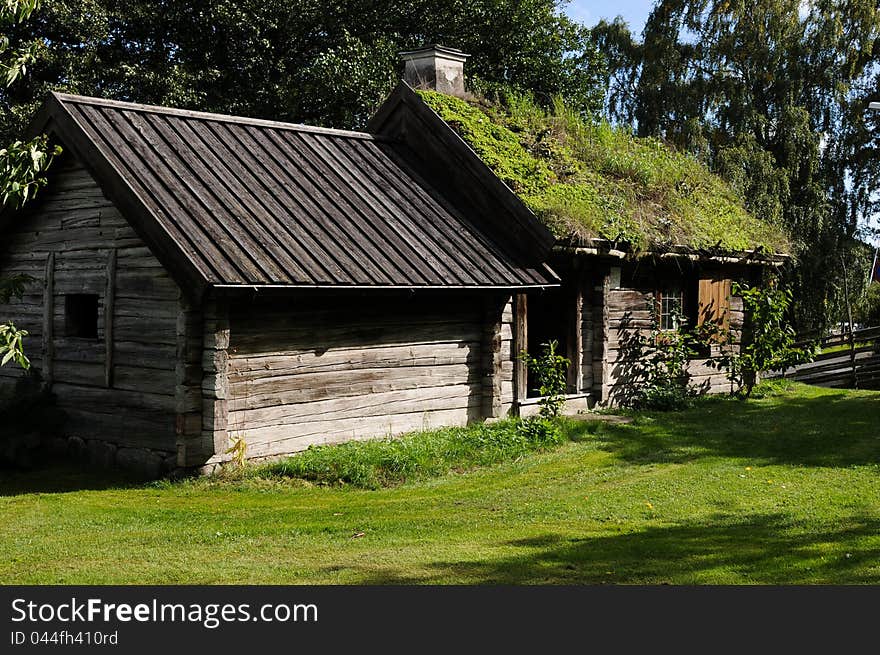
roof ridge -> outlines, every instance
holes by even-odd
[[[84,104],[175,116],[180,117],[231,123],[294,131],[329,135],[347,138],[384,141],[385,137],[364,132],[320,127],[316,126],[225,114],[182,109],[178,108],[114,100],[56,92],[51,93],[60,103]]]

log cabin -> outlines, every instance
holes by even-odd
[[[279,457],[311,446],[533,413],[538,399],[519,353],[555,338],[570,360],[567,411],[625,402],[640,375],[625,346],[629,337],[658,320],[662,327],[676,311],[723,318],[738,337],[744,324],[741,301],[730,295],[731,279],[754,280],[780,259],[753,251],[724,254],[672,249],[637,253],[601,234],[579,239],[560,238],[416,88],[465,98],[462,52],[433,45],[404,55],[405,78],[361,133],[58,94],[49,96],[34,122],[33,133],[46,133],[63,148],[44,191],[21,211],[3,213],[0,272],[28,274],[33,280],[23,297],[0,309],[29,332],[27,347],[33,366],[67,415],[66,448],[97,463],[134,468],[153,478],[178,469],[210,471],[227,459],[232,440],[243,438],[249,459]],[[721,391],[727,383],[719,372],[694,361],[693,376],[708,391]],[[22,371],[0,367],[0,383],[8,389]]]

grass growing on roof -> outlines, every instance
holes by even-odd
[[[758,247],[777,252],[787,251],[788,243],[782,230],[748,214],[738,193],[694,158],[677,151],[657,139],[637,138],[624,129],[614,127],[605,122],[589,123],[558,101],[549,112],[526,97],[510,94],[496,103],[483,99],[468,101],[431,91],[418,91],[424,101],[458,132],[492,170],[562,239],[602,238],[630,243],[636,249],[661,249],[673,245],[685,245],[694,249],[719,248],[730,251],[744,251]]]

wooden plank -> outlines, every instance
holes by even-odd
[[[43,376],[44,382],[48,389],[52,387],[54,375],[54,286],[55,260],[55,252],[51,251],[47,257],[44,281],[44,287],[43,306],[44,310],[42,335],[43,339],[42,354]]]
[[[479,381],[478,368],[464,364],[433,367],[372,369],[325,373],[304,374],[239,382],[233,372],[229,374],[229,390],[230,407],[254,409],[269,406],[310,402],[315,400],[366,396],[391,390],[414,389],[435,389],[445,386]]]
[[[368,275],[362,282],[384,284],[403,284],[406,279],[396,267],[388,265],[388,261],[379,251],[380,246],[375,234],[360,220],[355,220],[356,211],[349,205],[338,189],[321,182],[329,171],[328,167],[317,160],[305,157],[302,150],[294,147],[287,140],[272,132],[266,132],[268,138],[258,144],[248,131],[247,140],[256,152],[263,151],[271,157],[263,162],[274,171],[291,165],[303,174],[295,176],[296,186],[290,189],[302,203],[304,194],[321,206],[320,213],[329,217],[332,223],[347,235],[347,246],[351,254],[360,256],[360,268]],[[334,250],[328,253],[336,260],[341,253]],[[236,136],[241,140],[245,131],[236,130]],[[331,245],[336,246],[335,240]]]
[[[400,345],[409,344],[450,343],[451,335],[457,335],[461,342],[479,342],[481,336],[477,325],[464,323],[439,324],[427,324],[388,326],[360,325],[356,324],[327,327],[317,324],[312,327],[292,327],[286,332],[268,332],[261,334],[235,334],[232,349],[240,355],[254,355],[269,351],[279,354],[290,354],[344,347],[353,348],[359,345],[366,348],[396,344]]]
[[[438,274],[431,264],[427,267],[431,274],[426,274],[424,265],[433,259],[418,243],[420,235],[413,236],[409,234],[409,227],[400,220],[405,214],[400,207],[390,209],[382,204],[372,192],[372,184],[364,183],[363,172],[350,160],[346,160],[344,153],[331,140],[317,138],[307,133],[298,134],[291,132],[284,140],[290,143],[297,141],[305,145],[297,150],[310,153],[309,161],[323,171],[324,180],[329,183],[331,188],[342,189],[351,189],[355,192],[338,196],[338,201],[344,201],[354,208],[353,214],[360,214],[364,225],[372,228],[375,234],[374,238],[377,244],[386,243],[382,256],[402,273],[406,280],[417,281],[421,284],[437,284],[443,282],[443,276]],[[387,269],[387,263],[382,266]]]
[[[280,429],[275,426],[250,430],[242,433],[249,442],[248,454],[252,457],[262,457],[287,454],[303,450],[312,445],[324,445],[356,440],[364,440],[390,437],[414,431],[431,429],[446,426],[464,426],[470,421],[468,409],[453,409],[395,415],[391,417],[379,417],[368,420],[359,419],[302,425],[289,429]]]
[[[315,277],[312,272],[316,269],[326,272],[331,271],[317,254],[320,250],[319,245],[280,217],[286,213],[282,208],[273,209],[260,192],[262,187],[252,179],[244,181],[252,175],[241,166],[235,166],[234,156],[202,123],[173,121],[168,124],[192,149],[202,159],[209,169],[218,173],[217,181],[233,198],[240,199],[268,235],[275,235],[269,241],[267,247],[279,249],[280,256],[293,265],[284,264],[287,270],[294,272],[293,279],[316,282],[320,279],[332,280],[332,275],[326,279],[321,276]]]
[[[270,405],[265,407],[250,409],[233,397],[230,401],[226,425],[232,430],[248,431],[253,429],[297,425],[312,422],[330,422],[338,420],[366,420],[375,418],[390,421],[398,414],[421,413],[453,409],[472,409],[471,420],[481,419],[482,403],[482,386],[480,382],[421,389],[407,388],[346,397],[328,397],[310,402]]]
[[[153,173],[149,166],[139,166],[139,175],[129,175],[117,169],[117,165],[104,158],[103,151],[115,152],[120,159],[121,168],[142,160],[137,151],[138,144],[119,138],[113,125],[97,112],[85,110],[85,115],[95,131],[97,143],[72,130],[68,131],[78,141],[92,165],[100,172],[103,181],[109,181],[112,189],[108,194],[134,224],[139,236],[149,243],[162,263],[176,272],[184,289],[198,296],[204,285],[205,276],[212,275],[213,269],[199,259],[203,255],[213,262],[223,256],[197,224],[186,230],[186,236],[169,217],[169,212],[178,220],[185,220],[188,215]],[[141,201],[149,201],[153,198],[153,211],[162,223],[157,223]],[[237,272],[224,271],[223,278],[232,281],[244,281]],[[152,162],[161,167],[161,163],[153,158]],[[126,174],[125,180],[120,173]]]
[[[583,342],[582,329],[583,295],[580,275],[578,275],[572,292],[567,319],[568,334],[567,339],[567,351],[566,356],[570,363],[567,372],[567,385],[569,393],[578,393],[582,392],[583,374]]]
[[[105,352],[105,386],[109,388],[113,387],[114,345],[114,319],[116,291],[117,250],[114,248],[109,251],[106,275],[106,285],[104,305],[104,330]]]
[[[316,283],[352,283],[359,279],[358,271],[362,271],[361,263],[347,250],[351,239],[331,221],[319,221],[312,218],[322,216],[322,210],[307,193],[301,194],[294,189],[296,182],[289,173],[276,166],[272,161],[260,160],[253,154],[248,145],[243,145],[232,132],[219,124],[207,123],[195,123],[190,126],[202,139],[210,147],[233,163],[236,173],[246,187],[254,190],[254,194],[264,205],[269,213],[281,216],[290,211],[295,211],[300,217],[299,225],[304,229],[295,231],[305,250],[315,253],[325,252],[325,243],[333,242],[333,246],[328,249],[334,256],[327,262],[316,261],[311,273]]]
[[[347,152],[351,158],[359,163],[362,168],[373,171],[380,177],[383,189],[398,207],[403,207],[408,210],[405,216],[410,222],[417,221],[419,226],[432,240],[438,247],[431,250],[434,270],[438,272],[445,269],[460,280],[473,279],[473,267],[462,267],[455,254],[462,254],[472,264],[479,265],[480,257],[475,255],[474,249],[468,238],[448,222],[438,210],[437,205],[421,194],[412,192],[413,187],[406,178],[401,175],[401,169],[392,165],[386,149],[378,146],[366,149],[348,148]]]
[[[394,148],[383,144],[376,144],[376,148],[358,149],[357,154],[373,165],[383,177],[383,188],[400,195],[402,206],[412,207],[411,218],[421,224],[425,221],[437,253],[450,271],[459,271],[454,274],[461,280],[478,279],[483,272],[489,276],[497,274],[505,276],[505,268],[497,257],[489,257],[476,245],[485,245],[493,252],[495,247],[487,242],[481,243],[480,234],[474,231],[463,231],[461,226],[449,220],[450,216],[456,216],[460,213],[444,195],[431,192],[434,186],[405,164]],[[411,192],[415,188],[425,189],[426,194]],[[463,256],[468,265],[464,267],[458,258]]]
[[[434,367],[459,364],[478,365],[480,344],[476,341],[469,342],[446,341],[433,343],[391,344],[383,346],[330,348],[325,351],[310,349],[294,353],[260,353],[247,355],[235,354],[230,358],[230,376],[239,381],[248,381],[300,374],[352,371],[367,369],[403,367]]]
[[[497,418],[501,416],[502,402],[502,355],[501,350],[502,340],[501,335],[503,306],[506,299],[488,298],[485,302],[483,322],[483,339],[481,344],[483,388],[482,387],[483,405],[483,418]],[[464,378],[468,378],[466,367]]]
[[[514,371],[514,378],[515,400],[521,400],[527,398],[527,369],[525,361],[521,358],[521,354],[528,349],[528,312],[527,295],[522,293],[514,295],[514,319],[513,342],[513,355],[516,359]]]
[[[168,160],[168,164],[182,180],[192,180],[187,183],[210,213],[220,223],[226,227],[242,254],[259,253],[260,257],[254,257],[254,261],[265,273],[265,280],[271,282],[310,281],[309,277],[290,253],[284,250],[279,241],[277,229],[267,228],[250,207],[246,207],[239,199],[240,194],[228,192],[223,177],[217,176],[215,166],[205,164],[202,158],[208,157],[210,151],[202,146],[199,140],[184,142],[172,126],[172,122],[153,114],[125,113],[129,121],[159,149],[166,148],[164,141],[176,157]],[[293,272],[294,278],[287,273]]]
[[[173,452],[175,445],[173,412],[132,408],[122,413],[111,404],[94,404],[86,407],[79,405],[69,405],[59,400],[59,406],[65,411],[67,418],[66,430],[75,435],[80,434],[87,437],[99,435],[108,441],[129,447],[149,448]]]
[[[204,400],[202,393],[203,372],[202,368],[203,352],[203,317],[201,311],[182,298],[180,303],[177,324],[177,342],[175,356],[175,425],[177,452],[177,462],[179,466],[190,466],[198,464],[200,458],[204,461],[214,453],[203,453],[202,442],[202,432],[203,428],[202,411]]]
[[[227,429],[229,412],[228,407],[229,388],[228,371],[230,336],[229,307],[224,303],[209,300],[203,307],[204,319],[202,323],[203,334],[202,351],[203,376],[201,381],[202,409],[202,427],[200,444],[190,443],[185,454],[186,466],[202,463],[226,450],[229,440],[229,434]]]

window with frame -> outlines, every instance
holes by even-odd
[[[680,325],[684,312],[684,293],[682,289],[678,287],[665,288],[657,292],[657,302],[658,324],[659,329],[663,331],[670,331],[677,330]]]

